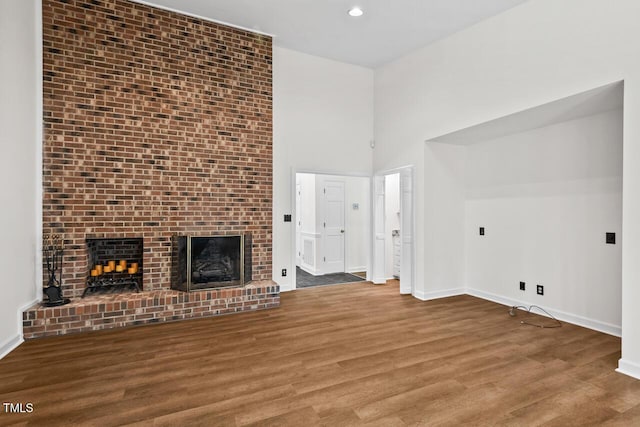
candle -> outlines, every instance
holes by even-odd
[[[122,268],[125,269],[127,268],[127,261],[125,260],[120,260],[120,266],[124,267]]]
[[[117,272],[123,272],[124,270],[123,266],[122,265],[118,265],[118,267],[117,265],[115,269],[116,271]]]
[[[137,273],[137,268],[133,267],[129,267],[128,269],[128,273],[130,274],[134,274]]]
[[[105,266],[103,270],[105,272],[103,273],[108,273],[112,272],[112,268],[108,266]]]
[[[108,262],[108,266],[111,270],[115,269],[115,261],[113,260],[109,261]]]
[[[136,262],[132,263],[131,262],[130,266],[136,269],[137,272],[138,267],[138,263]]]
[[[103,266],[98,264],[99,265],[95,265],[95,270],[96,270],[98,274],[96,275],[101,275],[103,272]]]
[[[93,277],[98,276],[98,271],[96,269],[92,269],[90,273],[91,276]]]

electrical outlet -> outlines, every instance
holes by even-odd
[[[521,281],[519,283],[519,288],[521,291],[525,291],[525,286],[526,286],[525,282]]]
[[[485,229],[484,227],[480,227],[479,230],[479,235],[484,236],[485,234]]]
[[[615,233],[607,232],[606,235],[606,244],[616,244],[616,235]]]
[[[284,214],[284,222],[291,222],[292,220],[292,215],[290,214]]]
[[[287,269],[282,269],[281,274],[282,277],[286,277],[287,275]]]
[[[537,284],[539,285],[537,285],[537,290],[536,290],[538,295],[544,295],[544,287],[545,286]]]

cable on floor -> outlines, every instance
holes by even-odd
[[[520,323],[524,325],[534,326],[540,328],[558,328],[562,326],[562,323],[552,315],[542,308],[536,305],[532,305],[527,308],[526,306],[520,306],[516,305],[511,307],[508,314],[512,317],[516,317],[516,310],[521,309],[527,312],[527,314],[532,315],[531,311],[535,308],[541,311],[557,323],[548,326],[529,322],[525,320],[521,320]]]

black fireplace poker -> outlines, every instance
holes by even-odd
[[[44,295],[46,295],[47,300],[43,301],[43,305],[50,307],[64,305],[70,302],[70,299],[63,297],[61,286],[62,284],[62,266],[64,247],[64,242],[61,236],[56,234],[51,236],[47,235],[43,236],[43,256],[47,271],[48,280],[43,290]]]

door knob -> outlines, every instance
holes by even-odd
[[[340,232],[343,233],[346,231],[343,229],[341,229]]]

